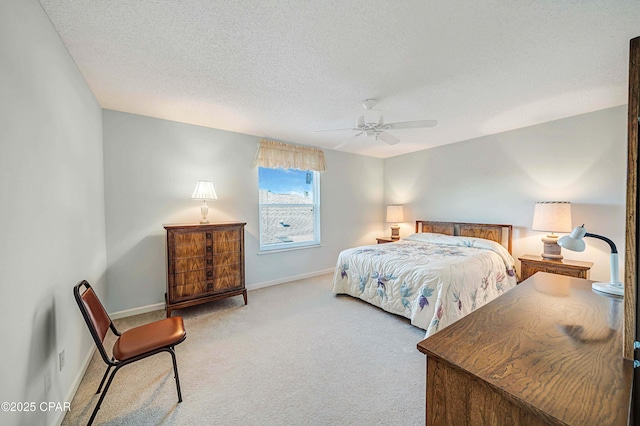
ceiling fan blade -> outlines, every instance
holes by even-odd
[[[324,132],[341,131],[348,131],[346,130],[352,131],[356,131],[360,129],[350,128],[342,128],[340,129],[333,129],[317,130],[313,131],[316,132]]]
[[[400,142],[400,141],[401,140],[387,132],[380,132],[377,134],[377,138],[390,145],[394,145]]]
[[[389,123],[385,124],[385,128],[392,130],[398,129],[417,128],[422,128],[433,127],[438,124],[437,120],[419,120],[417,121],[411,121],[403,122]]]
[[[363,116],[359,116],[356,122],[356,128],[363,128],[365,124],[365,117]]]

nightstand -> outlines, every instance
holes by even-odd
[[[398,240],[395,240],[391,239],[391,237],[377,237],[376,239],[378,244],[390,243]]]
[[[541,256],[529,255],[525,255],[518,258],[521,262],[521,280],[523,281],[537,272],[544,272],[581,278],[585,279],[589,279],[589,271],[594,263],[564,259],[556,260],[542,258]]]

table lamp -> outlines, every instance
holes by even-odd
[[[620,296],[624,296],[624,287],[619,278],[618,253],[615,243],[611,240],[603,236],[586,232],[584,225],[572,229],[574,230],[568,235],[563,237],[558,240],[558,245],[573,251],[581,252],[585,250],[585,243],[583,240],[584,237],[590,237],[602,240],[608,243],[611,249],[610,262],[610,282],[595,282],[591,285],[593,289],[603,293],[612,294]]]
[[[535,204],[532,227],[533,231],[542,231],[551,233],[542,238],[544,246],[541,256],[548,259],[558,260],[562,259],[561,248],[557,243],[559,238],[553,232],[570,232],[572,228],[571,221],[571,207],[570,202],[558,201],[552,201],[550,202],[536,202]]]
[[[197,184],[195,189],[191,197],[193,199],[200,199],[204,201],[201,207],[202,221],[201,219],[200,224],[208,224],[209,222],[207,219],[208,209],[207,200],[213,200],[217,199],[217,195],[214,188],[212,182],[199,180]]]

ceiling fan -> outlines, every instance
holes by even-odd
[[[422,120],[401,122],[389,123],[384,123],[382,113],[373,109],[377,102],[375,99],[366,99],[361,103],[366,112],[357,118],[355,127],[351,128],[320,130],[316,132],[337,131],[344,131],[349,130],[358,132],[355,136],[363,135],[372,136],[390,145],[394,145],[400,142],[400,139],[388,132],[389,130],[393,130],[415,128],[425,128],[437,126],[437,120]],[[344,145],[340,144],[338,147]]]

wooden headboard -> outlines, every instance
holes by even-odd
[[[483,224],[473,223],[451,222],[425,221],[419,220],[416,223],[416,233],[423,232],[436,233],[455,236],[464,236],[482,238],[495,241],[504,246],[508,249],[509,253],[512,253],[512,225],[496,224]],[[506,232],[506,239],[504,234]]]

